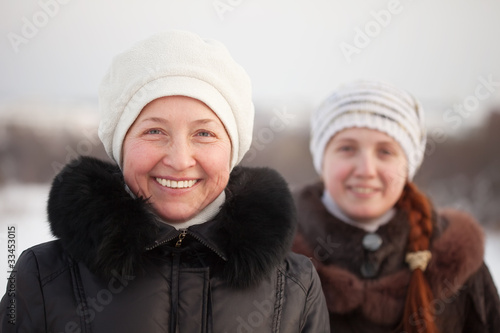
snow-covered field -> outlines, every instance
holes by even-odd
[[[53,239],[50,232],[47,222],[46,213],[46,202],[49,189],[49,185],[10,185],[0,188],[0,297],[3,296],[8,276],[8,254],[7,242],[8,238],[15,239],[16,254],[17,258],[23,250],[31,246]],[[495,232],[487,230],[486,235],[486,262],[492,274],[497,286],[500,286],[500,261],[498,257],[500,253],[500,232]],[[8,229],[9,226],[15,226],[15,238],[13,234],[9,236]]]

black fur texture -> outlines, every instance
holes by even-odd
[[[88,157],[81,157],[67,165],[53,181],[48,203],[48,216],[52,233],[61,240],[62,244],[73,259],[83,262],[91,271],[102,277],[112,276],[113,271],[123,274],[136,274],[142,270],[147,256],[146,247],[157,242],[163,224],[154,214],[146,198],[133,198],[125,189],[122,173],[116,165]],[[256,284],[264,278],[283,261],[291,246],[296,224],[295,209],[287,184],[277,172],[267,168],[254,168],[236,167],[232,173],[226,191],[226,201],[212,223],[210,228],[199,228],[193,227],[193,231],[206,230],[205,238],[222,250],[227,259],[221,268],[220,274],[232,287],[248,287]]]

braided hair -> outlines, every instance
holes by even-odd
[[[424,274],[425,267],[412,267],[412,272],[406,298],[403,316],[402,320],[398,328],[403,330],[408,333],[438,333],[431,310],[431,303],[434,298],[431,288]],[[411,182],[407,182],[400,198],[396,205],[396,207],[406,212],[410,226],[407,249],[408,253],[429,253],[430,239],[433,230],[432,217],[432,208],[431,204],[425,195],[421,193],[415,184]]]

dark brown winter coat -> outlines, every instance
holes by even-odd
[[[356,333],[367,332],[378,333],[393,332],[402,317],[406,292],[409,283],[410,271],[404,259],[409,226],[403,213],[399,212],[388,224],[381,226],[377,232],[383,239],[383,244],[376,252],[370,252],[363,249],[362,238],[366,235],[365,231],[338,220],[327,211],[321,201],[324,186],[319,183],[305,188],[296,195],[296,201],[299,219],[299,225],[293,248],[296,252],[304,254],[312,258],[320,276],[330,315],[331,332],[341,333],[345,332]],[[441,333],[481,333],[485,332],[494,333],[500,332],[500,304],[498,292],[493,282],[488,269],[483,261],[484,249],[484,235],[478,224],[467,214],[453,210],[447,210],[435,215],[434,233],[431,242],[432,259],[425,273],[428,279],[435,298],[429,311],[434,315],[437,326]],[[378,274],[372,279],[363,278],[359,268],[368,257],[378,266]]]

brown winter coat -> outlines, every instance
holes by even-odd
[[[331,332],[370,332],[374,333],[393,332],[402,317],[406,292],[409,283],[410,271],[404,259],[409,227],[403,212],[398,212],[390,222],[376,230],[383,240],[382,246],[373,253],[363,249],[362,239],[366,231],[339,221],[326,210],[321,201],[324,186],[320,183],[304,188],[296,197],[299,225],[293,248],[297,252],[312,257],[320,277],[330,313]],[[435,215],[434,233],[431,242],[432,259],[425,273],[432,289],[435,298],[432,302],[431,312],[441,333],[471,332],[475,333],[490,332],[500,332],[500,304],[498,292],[493,282],[488,269],[483,261],[484,249],[484,235],[479,225],[467,214],[452,210],[446,210]],[[368,257],[379,265],[378,274],[372,279],[364,279],[360,271],[361,263]]]

